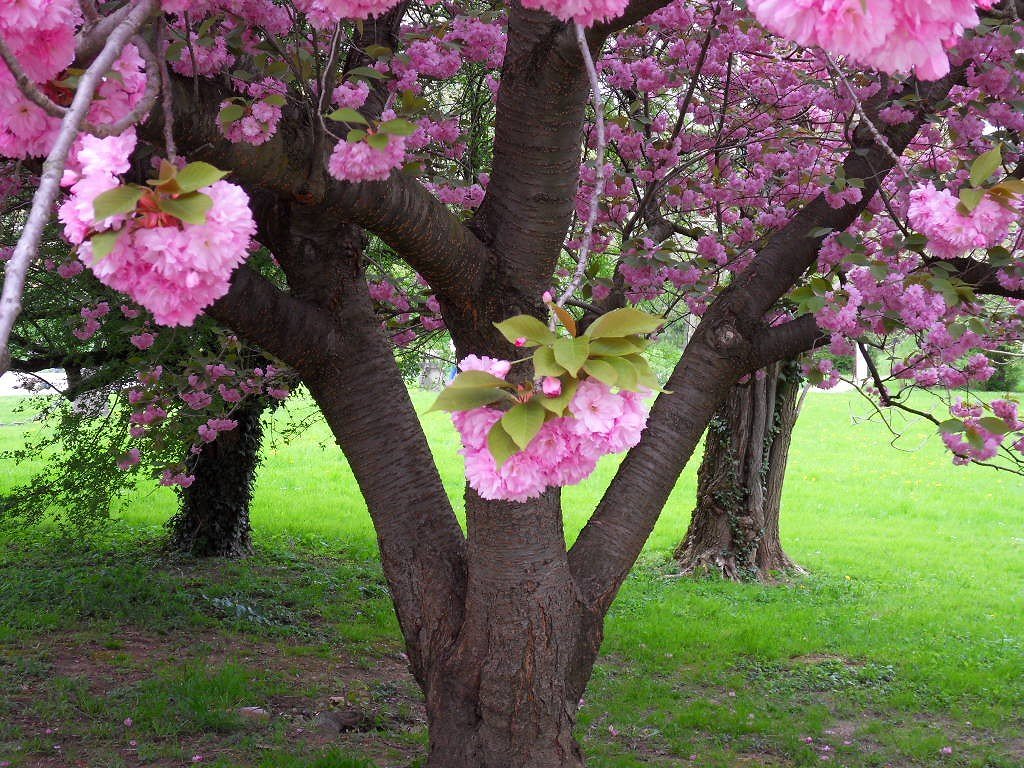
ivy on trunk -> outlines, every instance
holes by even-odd
[[[197,454],[189,454],[186,460],[187,472],[195,477],[193,483],[181,491],[181,509],[166,523],[170,532],[169,549],[200,557],[243,557],[251,552],[250,504],[258,465],[262,434],[261,418],[265,405],[258,399],[250,398],[243,401],[231,416],[239,423],[235,429],[223,432]]]
[[[799,411],[798,400],[801,382],[798,365],[793,361],[773,363],[746,383],[734,385],[708,425],[703,459],[698,474],[697,502],[686,535],[674,553],[684,574],[716,573],[731,580],[768,580],[775,574],[799,570],[782,549],[779,531],[782,492],[792,435]]]

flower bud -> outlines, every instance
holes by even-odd
[[[559,378],[549,376],[543,379],[541,388],[544,394],[549,397],[556,397],[560,395],[562,391],[562,383]]]

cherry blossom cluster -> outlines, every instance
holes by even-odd
[[[74,25],[80,21],[79,4],[69,1],[43,3],[30,14],[24,13],[28,5],[17,4],[10,15],[6,12],[0,13],[0,33],[10,46],[34,84],[60,106],[66,106],[73,96],[74,81],[72,75],[65,72],[73,61],[75,48]],[[49,115],[22,93],[5,63],[0,60],[0,156],[19,158],[47,155],[54,142],[60,125],[60,119]],[[88,119],[94,125],[110,124],[130,112],[140,101],[146,86],[145,64],[135,45],[127,45],[115,64],[112,76],[103,81],[89,110]]]
[[[247,83],[235,80],[235,88],[246,95],[221,102],[218,118],[218,126],[226,139],[235,143],[247,143],[257,147],[275,136],[285,100],[286,86],[280,81],[273,78],[264,78],[257,82]]]
[[[988,404],[966,404],[960,398],[950,409],[953,418],[943,424],[941,428],[943,442],[954,455],[954,463],[964,465],[973,461],[984,462],[994,458],[1009,440],[1012,450],[1024,455],[1024,421],[1020,418],[1019,405],[1015,400],[997,399]]]
[[[412,285],[402,284],[397,278],[389,277],[379,280],[369,279],[368,284],[369,297],[376,303],[382,330],[395,347],[404,347],[418,339],[421,335],[444,329],[445,325],[437,298],[429,294],[429,287],[423,279],[417,275]]]
[[[499,466],[488,445],[488,436],[505,412],[488,406],[452,413],[452,419],[461,437],[466,475],[470,486],[484,499],[522,502],[540,495],[548,488],[578,484],[593,472],[601,456],[626,450],[638,442],[648,419],[643,393],[624,390],[613,391],[609,386],[592,377],[581,381],[568,405],[569,415],[547,420],[525,450],[515,453]],[[504,379],[510,369],[510,362],[471,355],[461,361],[459,366],[462,371],[481,370]],[[558,378],[546,377],[532,397],[553,398],[562,394],[562,383]]]
[[[987,195],[970,211],[964,211],[960,200],[948,190],[938,190],[929,182],[914,189],[910,194],[910,204],[908,210],[909,221],[915,230],[927,236],[929,250],[941,259],[953,259],[962,256],[971,250],[1000,244],[1007,238],[1012,224],[1020,218],[1020,212],[1012,207],[1003,206]]]
[[[78,247],[79,257],[101,282],[127,295],[151,311],[157,323],[164,325],[191,325],[200,312],[228,291],[231,272],[247,257],[255,227],[246,194],[236,185],[221,180],[197,190],[212,202],[201,223],[190,223],[146,204],[147,197],[142,197],[136,210],[97,219],[94,203],[101,194],[121,187],[119,176],[130,168],[129,157],[136,143],[133,130],[120,136],[101,139],[90,136],[81,136],[72,166],[64,176],[71,193],[59,212],[67,240]],[[100,232],[117,236],[107,255],[94,254],[95,238]]]
[[[245,358],[237,353],[241,349],[237,340],[230,336],[220,354],[235,361],[233,367],[219,361],[175,370],[158,364],[138,374],[137,383],[126,391],[126,398],[131,410],[129,417],[129,435],[136,443],[117,462],[121,469],[131,469],[147,459],[147,454],[156,450],[156,445],[167,442],[173,436],[191,447],[191,454],[199,454],[205,445],[215,441],[220,433],[234,430],[239,424],[232,416],[235,408],[247,398],[269,398],[270,402],[283,401],[290,396],[287,373],[270,364],[245,367]],[[193,480],[182,464],[159,468],[160,482],[165,485],[189,486]]]
[[[369,133],[358,140],[341,140],[337,142],[328,161],[328,170],[331,175],[339,180],[352,182],[383,181],[389,177],[392,171],[402,166],[405,158],[405,136],[391,136],[381,133]],[[380,146],[370,143],[369,138],[381,138]]]
[[[825,0],[749,0],[748,5],[759,21],[774,32],[805,46],[816,45],[860,63],[891,73],[906,73],[913,69],[920,79],[935,80],[945,76],[950,68],[947,50],[964,32],[979,24],[977,9],[991,10],[995,0]]]

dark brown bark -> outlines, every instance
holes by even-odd
[[[468,572],[464,622],[456,642],[432,670],[426,692],[430,737],[429,768],[558,768],[584,765],[572,731],[582,684],[572,666],[585,632],[583,623],[586,612],[568,569],[558,494],[553,491],[528,504],[486,502],[467,492]]]
[[[259,401],[248,400],[230,414],[239,423],[235,429],[220,433],[216,440],[204,446],[200,453],[187,457],[188,472],[195,477],[192,485],[182,491],[180,511],[167,523],[170,531],[169,549],[199,557],[241,557],[251,553],[250,503],[258,465],[262,431],[260,420],[264,407]]]
[[[716,573],[731,580],[771,579],[775,573],[791,571],[797,568],[783,551],[779,534],[779,520],[782,490],[792,433],[796,421],[799,378],[796,363],[788,362],[769,365],[763,377],[733,386],[707,428],[704,456],[698,474],[697,502],[686,535],[674,554],[684,574]]]

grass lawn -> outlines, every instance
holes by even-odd
[[[686,470],[647,548],[609,615],[605,643],[581,712],[579,732],[591,766],[846,766],[850,768],[922,766],[1021,768],[1024,756],[1024,480],[1007,474],[953,467],[927,425],[906,423],[896,449],[880,423],[861,421],[871,408],[852,395],[811,394],[795,433],[781,530],[788,554],[810,572],[805,578],[771,587],[672,578],[670,555],[692,510],[696,461]],[[398,632],[375,556],[376,540],[350,473],[321,422],[294,443],[271,445],[260,474],[252,518],[257,554],[242,563],[199,562],[161,553],[161,525],[175,508],[171,492],[145,490],[119,513],[109,530],[85,542],[42,529],[0,538],[0,768],[28,766],[229,766],[267,768],[342,768],[420,765],[426,738],[420,698],[405,668]],[[443,413],[423,417],[449,493],[458,505],[463,483],[455,436]],[[610,457],[585,485],[566,491],[566,527],[574,537],[615,469]],[[0,467],[0,489],[29,476],[32,462]],[[16,446],[30,426],[0,426],[0,450]],[[19,420],[13,398],[0,398],[0,424]]]

